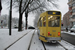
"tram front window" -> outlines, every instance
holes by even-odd
[[[60,19],[60,17],[58,16],[49,16],[48,19],[48,26],[51,27],[59,27]]]

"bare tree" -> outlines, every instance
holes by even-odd
[[[6,14],[2,15],[1,14],[0,21],[0,25],[2,20],[3,21],[2,24],[3,26],[7,26],[8,24],[8,15]]]
[[[34,26],[37,27],[37,24],[40,14],[45,11],[48,11],[54,8],[58,8],[58,6],[55,2],[55,0],[48,0],[51,2],[46,1],[42,3],[44,4],[41,4],[46,8],[41,8],[37,10],[37,12],[35,16],[34,22]],[[56,1],[57,1],[58,0],[56,0]],[[54,2],[54,3],[53,4],[53,2]]]
[[[57,8],[57,4],[55,4],[55,0],[34,0],[33,2],[33,0],[29,3],[31,4],[27,4],[28,6],[25,12],[26,22],[26,30],[27,28],[27,24],[28,20],[27,22],[28,13],[30,12],[34,12],[39,13],[44,11],[44,9],[51,10],[49,9],[51,5],[48,3],[50,3],[55,7]],[[39,14],[38,13],[38,15],[39,15]]]
[[[13,7],[18,9],[19,11],[19,26],[18,31],[21,31],[22,29],[22,16],[25,11],[26,23],[26,29],[27,27],[27,23],[28,13],[31,12],[36,12],[36,13],[40,11],[44,12],[43,11],[44,9],[48,9],[49,8],[53,5],[55,7],[57,7],[57,4],[54,2],[58,0],[13,0],[13,6],[12,4]]]

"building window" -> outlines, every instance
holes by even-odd
[[[73,21],[73,25],[75,25],[75,21]]]
[[[72,7],[69,7],[69,10],[72,10]]]
[[[67,0],[69,1],[71,0]]]
[[[72,0],[74,1],[75,1],[75,0]]]
[[[72,6],[75,6],[75,3],[73,3]]]
[[[75,9],[73,9],[72,12],[75,12]]]
[[[70,18],[75,18],[75,15],[74,15]]]

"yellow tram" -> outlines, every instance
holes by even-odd
[[[39,39],[44,42],[54,42],[62,40],[61,39],[61,12],[59,11],[47,11],[45,12],[40,14],[40,18],[39,18],[38,22],[37,26],[38,24],[38,29]]]

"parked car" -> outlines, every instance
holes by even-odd
[[[29,29],[35,29],[35,28],[31,26],[29,27],[27,28]]]
[[[18,28],[18,26],[16,25],[14,25],[14,28]]]
[[[75,32],[75,24],[70,30],[70,32]]]

